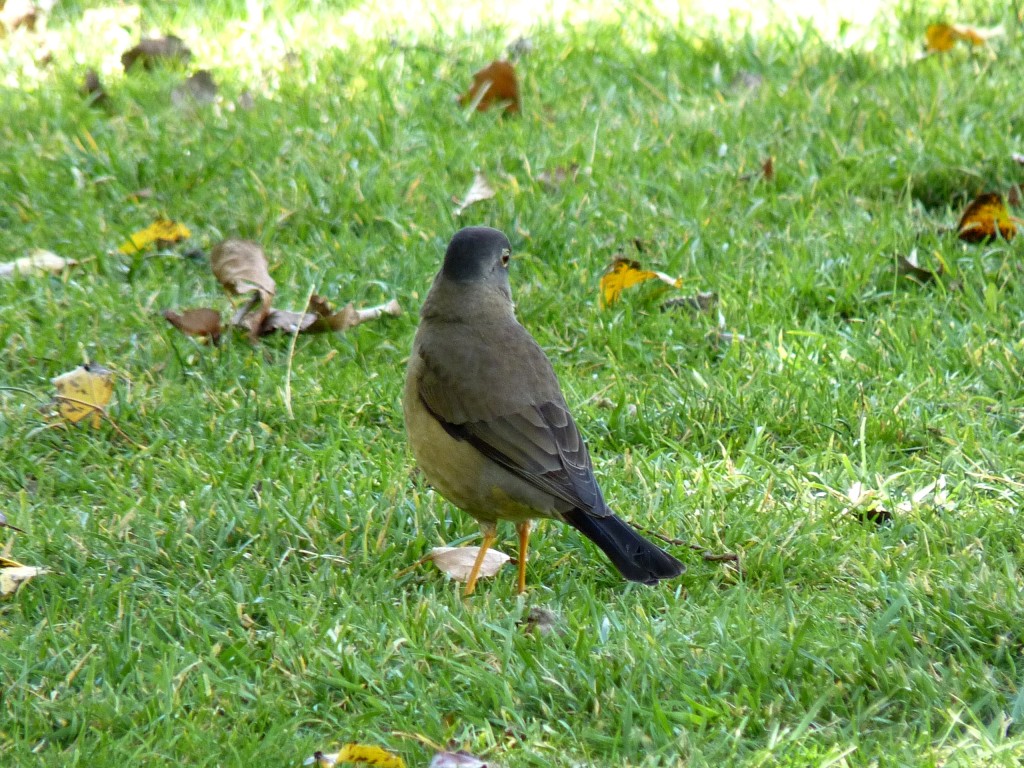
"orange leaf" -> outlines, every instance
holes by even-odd
[[[962,240],[972,243],[984,242],[998,236],[1010,241],[1016,233],[1016,219],[1011,216],[1001,195],[997,193],[985,193],[974,199],[964,212],[957,226],[958,237]]]
[[[473,75],[473,82],[468,91],[459,98],[459,104],[465,106],[475,102],[477,111],[484,111],[496,103],[507,102],[503,114],[519,114],[520,104],[518,80],[511,62],[498,60],[493,62]]]
[[[654,279],[659,280],[673,287],[680,287],[682,283],[681,278],[673,278],[665,273],[649,270],[644,270],[638,262],[618,256],[612,264],[610,268],[602,277],[600,283],[600,295],[603,305],[607,307],[616,302],[620,297],[623,290],[632,286]]]

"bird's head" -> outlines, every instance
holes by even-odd
[[[463,228],[454,235],[447,249],[442,269],[442,274],[444,279],[463,284],[472,283],[484,285],[502,290],[506,295],[510,295],[508,271],[511,255],[511,246],[509,240],[501,231],[488,227],[477,226]]]

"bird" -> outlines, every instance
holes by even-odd
[[[638,533],[608,507],[597,482],[588,449],[567,406],[552,364],[539,344],[516,318],[508,273],[512,250],[507,235],[491,227],[471,226],[454,233],[441,266],[424,301],[405,376],[403,408],[407,436],[414,458],[429,485],[479,522],[483,539],[465,587],[465,596],[473,594],[485,554],[496,539],[499,520],[515,522],[519,538],[518,593],[525,592],[527,551],[533,518],[548,518],[568,523],[597,545],[625,579],[650,585],[683,574],[685,565]]]

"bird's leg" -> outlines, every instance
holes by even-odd
[[[517,524],[517,528],[520,546],[518,568],[518,594],[525,593],[527,551],[531,529],[531,520],[525,520]]]
[[[482,567],[486,553],[496,539],[496,525],[481,523],[481,528],[483,535],[483,539],[476,558],[465,587],[464,596],[468,597],[473,594],[481,567]]]

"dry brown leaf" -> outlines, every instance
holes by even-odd
[[[520,112],[520,102],[518,82],[514,67],[510,62],[498,60],[493,62],[473,75],[473,82],[468,91],[459,97],[459,105],[465,106],[475,103],[477,111],[483,111],[497,103],[506,103],[503,114],[516,114]]]
[[[227,291],[235,295],[244,295],[254,291],[272,298],[276,292],[276,284],[269,274],[267,260],[261,245],[254,241],[232,238],[213,246],[210,257],[211,268],[216,278]]]
[[[468,752],[462,750],[455,752],[449,752],[445,751],[436,753],[429,764],[428,768],[488,768],[488,763],[482,760]]]
[[[985,242],[999,235],[1009,242],[1016,233],[1016,220],[1009,212],[1001,194],[992,192],[983,194],[974,199],[965,210],[957,226],[958,237],[966,242],[975,243]]]
[[[325,753],[318,751],[312,757],[305,760],[303,765],[314,765],[320,768],[332,768],[341,763],[357,763],[369,765],[379,768],[405,768],[405,761],[400,756],[379,747],[354,743],[350,743],[342,746],[337,753]]]
[[[324,298],[314,294],[311,298],[306,312],[302,313],[285,310],[272,309],[264,320],[259,330],[259,336],[267,335],[278,331],[286,333],[323,333],[344,331],[368,321],[377,319],[385,315],[397,316],[401,314],[401,307],[395,299],[384,304],[363,309],[355,309],[351,302],[336,313]]]
[[[219,312],[210,308],[198,308],[185,310],[180,314],[172,310],[163,311],[163,316],[174,326],[187,335],[191,335],[210,338],[214,344],[218,343],[222,332],[221,317]]]
[[[118,251],[125,255],[132,255],[140,252],[154,245],[161,248],[188,238],[191,234],[190,230],[184,225],[170,219],[158,218],[149,226],[132,234],[126,242],[119,246]]]
[[[473,183],[462,200],[460,201],[455,197],[452,198],[457,205],[453,215],[459,216],[468,207],[475,203],[492,198],[497,194],[491,186],[486,178],[481,171],[477,170],[474,177]]]
[[[459,582],[467,582],[471,571],[480,549],[477,545],[467,547],[436,547],[431,550],[430,558],[440,570]],[[489,548],[485,554],[483,563],[479,573],[479,578],[488,578],[494,576],[502,566],[511,559],[508,555],[493,548]]]
[[[171,35],[161,38],[144,38],[134,47],[122,55],[121,60],[123,67],[126,72],[130,71],[137,63],[142,65],[145,70],[152,70],[158,62],[169,63],[185,63],[191,59],[192,53],[180,38]]]
[[[600,283],[600,298],[604,307],[610,306],[619,300],[624,289],[651,280],[658,280],[670,286],[678,288],[682,285],[682,279],[672,277],[662,272],[651,270],[644,270],[638,262],[619,256],[614,261],[602,277]]]
[[[28,256],[22,257],[11,262],[0,263],[0,279],[7,278],[17,275],[42,275],[52,273],[58,273],[71,266],[78,265],[77,261],[61,257],[48,250],[38,249],[31,252]]]
[[[102,365],[91,363],[79,367],[52,380],[58,392],[56,399],[60,416],[71,423],[78,423],[89,418],[92,428],[98,428],[114,390],[114,374]]]

